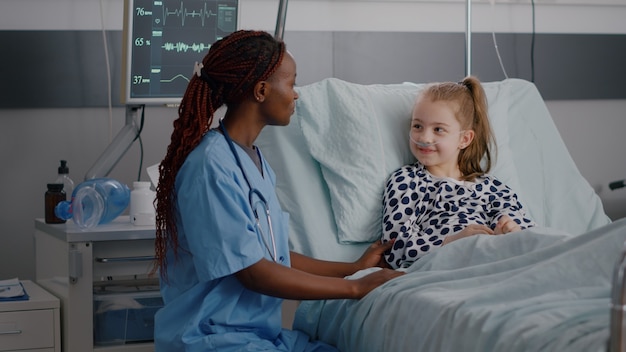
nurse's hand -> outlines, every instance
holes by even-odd
[[[262,259],[234,274],[241,284],[248,289],[263,294],[286,299],[299,300],[332,299],[359,299],[375,288],[391,279],[400,276],[403,272],[386,269],[378,269],[368,274],[364,273],[361,277],[349,279],[341,277],[319,275],[283,265],[266,259]],[[327,271],[328,265],[335,266],[339,263],[324,263],[316,260],[309,262],[302,254],[294,257],[299,262],[318,263],[322,264],[322,271]],[[350,267],[356,266],[350,263]]]
[[[356,271],[372,267],[390,268],[389,264],[388,264],[384,258],[383,253],[388,250],[392,248],[394,240],[388,241],[384,243],[380,240],[370,245],[362,255],[355,263],[356,267]]]
[[[383,268],[383,269],[375,271],[359,279],[353,280],[357,286],[357,294],[356,298],[359,299],[363,297],[371,291],[377,287],[394,278],[404,275],[404,272]]]

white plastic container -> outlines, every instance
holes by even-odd
[[[130,213],[129,211],[130,222],[135,225],[140,226],[155,225],[155,213],[154,202],[156,193],[150,189],[151,182],[134,181],[133,184],[133,189],[130,195]]]

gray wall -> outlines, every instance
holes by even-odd
[[[395,83],[404,81],[423,82],[442,80],[459,80],[465,73],[465,35],[460,33],[355,32],[289,32],[284,35],[290,49],[297,57],[302,72],[312,72],[308,78],[306,74],[300,74],[299,83],[304,84],[326,77],[331,76],[358,83]],[[11,55],[0,55],[0,108],[102,107],[108,105],[107,91],[101,87],[108,79],[101,31],[0,31],[0,47],[11,48]],[[498,33],[497,38],[500,53],[508,76],[534,80],[546,100],[625,99],[626,63],[626,35],[588,34],[536,34],[534,44],[534,72],[531,58],[533,36],[529,34]],[[497,58],[490,32],[473,34],[472,61],[472,72],[486,82],[505,78]],[[113,104],[120,105],[120,81],[123,62],[121,56],[122,39],[120,31],[108,31],[107,36],[112,88]]]

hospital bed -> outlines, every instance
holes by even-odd
[[[626,235],[626,221],[612,221],[605,215],[600,199],[579,172],[556,128],[541,96],[534,84],[520,79],[507,79],[502,81],[484,83],[489,105],[489,114],[496,137],[497,155],[492,173],[516,191],[527,212],[539,225],[535,228],[501,236],[477,235],[453,242],[421,258],[402,276],[379,287],[360,300],[302,301],[296,311],[293,327],[348,351],[606,351],[609,338],[611,287],[615,264],[620,257]],[[290,213],[290,244],[293,250],[321,259],[351,261],[357,259],[369,244],[381,236],[382,193],[384,182],[392,171],[414,160],[409,150],[408,131],[412,105],[416,95],[424,85],[412,83],[362,85],[331,78],[297,88],[300,97],[289,125],[284,127],[266,127],[256,142],[277,175],[277,191],[283,210]]]

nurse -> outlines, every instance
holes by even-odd
[[[306,334],[281,328],[281,299],[302,300],[344,298],[359,299],[381,284],[402,274],[386,268],[356,280],[342,279],[360,269],[384,265],[381,254],[392,245],[375,243],[354,263],[320,261],[288,250],[288,214],[282,211],[275,193],[275,175],[254,142],[265,125],[285,126],[289,123],[298,95],[294,89],[296,78],[296,64],[283,43],[265,32],[240,30],[216,42],[201,62],[197,64],[182,101],[166,155],[159,167],[160,175],[157,191],[156,241],[155,248],[164,306],[155,316],[155,351],[335,351],[334,347],[309,339]],[[223,104],[228,108],[218,128],[211,128],[215,112]]]

